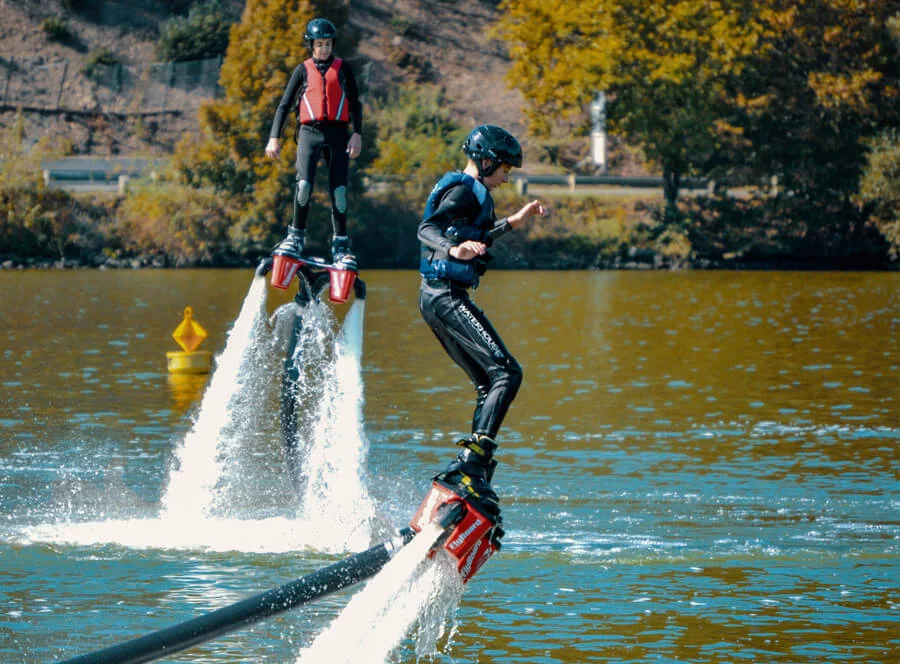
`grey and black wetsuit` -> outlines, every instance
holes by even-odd
[[[450,249],[466,240],[476,240],[488,243],[511,228],[506,220],[496,220],[492,196],[480,181],[461,173],[448,173],[435,186],[426,205],[425,215],[418,228],[418,238],[421,244],[420,269],[422,276],[419,298],[419,307],[423,317],[452,360],[466,372],[476,389],[476,403],[471,432],[495,438],[506,414],[522,382],[522,370],[482,310],[475,306],[469,296],[469,289],[475,287],[486,266],[486,260],[480,257],[470,261],[460,261],[449,256]]]
[[[332,219],[334,236],[347,236],[346,212],[347,208],[346,191],[349,173],[349,157],[346,151],[349,139],[348,123],[343,121],[321,121],[301,123],[298,111],[296,166],[297,174],[291,226],[305,230],[311,192],[320,155],[324,153],[329,174],[329,189],[332,206]],[[307,87],[307,68],[302,62],[294,70],[275,113],[270,132],[270,138],[279,138],[287,118],[292,111],[297,111]],[[344,90],[354,133],[362,133],[362,105],[359,98],[358,87],[351,68],[346,61],[341,61],[339,71],[340,80]],[[315,66],[323,77],[334,61],[334,55],[325,60],[315,62]]]

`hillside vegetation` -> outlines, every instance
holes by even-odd
[[[504,43],[487,36],[489,26],[496,16],[497,3],[490,0],[473,0],[421,2],[414,0],[367,0],[347,3],[322,3],[321,11],[326,17],[343,6],[347,11],[346,31],[342,36],[343,44],[353,43],[360,75],[369,91],[367,98],[407,82],[431,83],[443,88],[454,119],[463,124],[477,120],[501,124],[520,134],[525,130],[522,96],[504,80],[510,64]],[[122,64],[135,65],[160,61],[157,47],[168,22],[187,19],[190,6],[201,3],[185,0],[1,0],[0,5],[0,64],[19,63],[34,66],[70,61],[69,76],[79,76],[90,60],[105,51]],[[184,133],[198,131],[199,121],[195,109],[149,118],[103,117],[50,112],[25,114],[25,130],[32,141],[39,136],[70,143],[70,151],[77,154],[169,154]],[[231,19],[238,21],[247,3],[242,0],[219,0]],[[0,126],[11,127],[15,121],[16,106],[0,106]],[[295,51],[302,53],[302,24],[286,30]],[[44,27],[49,21],[66,26],[60,37]],[[490,99],[485,99],[484,90],[491,90]],[[586,152],[587,145],[574,148]]]
[[[241,19],[230,26],[219,82],[222,93],[189,113],[140,114],[21,112],[7,123],[5,197],[10,202],[0,247],[14,262],[62,259],[183,265],[243,265],[267,253],[285,230],[294,185],[291,149],[275,162],[264,157],[263,148],[274,108],[293,68],[307,56],[299,36],[308,19],[325,14],[339,26],[338,53],[354,64],[365,84],[364,150],[351,171],[349,215],[357,251],[366,267],[409,267],[415,264],[415,224],[429,186],[441,172],[461,165],[460,142],[474,124],[494,121],[522,135],[528,170],[586,168],[587,104],[598,89],[606,91],[608,124],[621,143],[613,143],[614,170],[620,173],[641,164],[663,176],[665,201],[585,197],[551,200],[551,217],[504,242],[495,265],[524,267],[723,266],[885,267],[900,254],[896,128],[900,122],[900,12],[896,0],[810,0],[786,4],[780,0],[677,0],[664,8],[650,0],[564,0],[538,11],[532,0],[354,3],[270,0],[131,3],[135,16],[123,18],[120,3],[65,0],[64,4],[11,4],[37,20],[55,6],[78,17],[71,24],[42,20],[41,31],[67,49],[87,51],[81,74],[115,72],[125,42],[172,58],[216,55],[225,45],[224,18],[239,11]],[[35,129],[35,118],[89,121],[87,147],[96,151],[98,127],[110,152],[120,151],[118,134],[171,154],[171,169],[161,180],[107,202],[109,227],[98,235],[92,207],[72,204],[15,171],[38,151],[84,150],[69,131],[58,138],[50,128]],[[310,223],[310,246],[325,247],[329,228],[324,182],[318,183]],[[90,50],[77,27],[89,23],[103,34],[118,24],[121,43]],[[710,178],[716,185],[704,196],[682,197],[681,184],[689,175]],[[498,192],[498,210],[521,204],[513,190]],[[154,34],[151,20],[168,16]]]

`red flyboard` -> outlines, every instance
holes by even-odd
[[[461,495],[451,486],[436,479],[432,485],[431,490],[420,505],[410,524],[411,528],[419,533],[427,523],[440,519],[439,510],[445,505],[456,502],[464,505],[464,514],[446,537],[442,539],[441,546],[457,560],[457,568],[464,582],[468,581],[500,547],[499,540],[503,533],[499,525],[499,517],[489,517],[478,506]]]

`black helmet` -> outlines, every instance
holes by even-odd
[[[522,149],[517,139],[508,132],[500,127],[493,125],[480,125],[473,129],[467,137],[463,146],[463,153],[475,162],[482,176],[489,176],[504,163],[514,167],[521,167],[523,162],[523,154]],[[491,165],[487,168],[483,168],[482,163],[483,158],[491,161]]]
[[[309,43],[310,47],[312,41],[318,39],[335,39],[337,34],[336,26],[329,20],[322,18],[316,18],[307,23],[304,39]]]

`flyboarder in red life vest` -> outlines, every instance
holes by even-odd
[[[281,149],[280,136],[289,113],[293,110],[297,115],[296,188],[293,203],[292,219],[286,236],[277,250],[300,256],[304,249],[306,224],[316,169],[320,156],[324,156],[329,174],[329,189],[332,207],[332,263],[349,259],[356,263],[350,252],[350,243],[347,230],[347,188],[350,159],[359,156],[361,149],[362,109],[357,85],[352,69],[345,60],[335,57],[333,52],[337,31],[333,23],[325,18],[316,18],[308,23],[303,38],[312,56],[296,67],[285,89],[274,118],[265,152],[269,158],[278,158]]]

